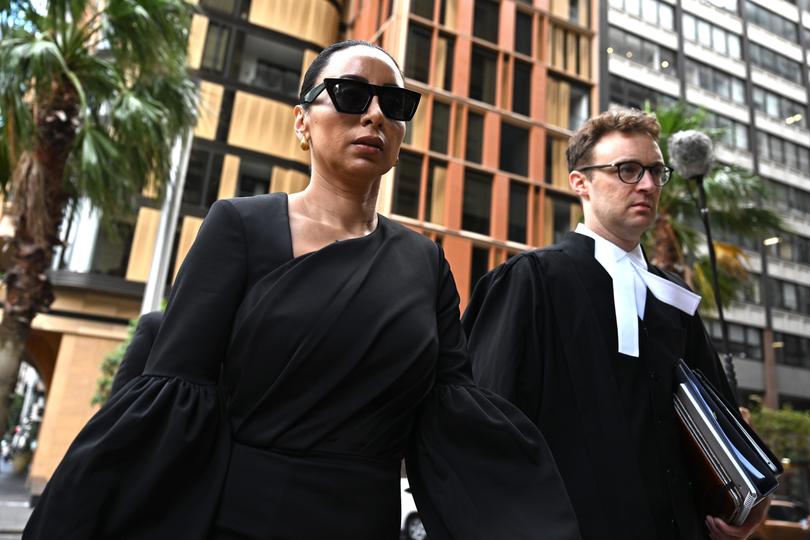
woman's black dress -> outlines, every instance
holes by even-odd
[[[144,374],[131,381],[100,410],[76,438],[43,494],[24,533],[23,539],[188,539],[223,538],[298,540],[354,539],[389,540],[398,539],[400,459],[405,455],[409,479],[431,540],[578,539],[577,525],[563,485],[544,440],[531,423],[508,402],[473,386],[459,314],[456,288],[441,249],[434,242],[381,216],[377,229],[366,237],[337,242],[312,253],[293,258],[286,195],[275,194],[214,203],[178,276]]]

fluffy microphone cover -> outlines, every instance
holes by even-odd
[[[705,176],[709,171],[712,165],[713,159],[712,141],[706,134],[695,130],[688,130],[675,133],[669,138],[668,143],[671,165],[681,176],[687,179]]]

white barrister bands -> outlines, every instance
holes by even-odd
[[[574,232],[594,239],[595,244],[594,257],[605,269],[613,280],[613,294],[617,325],[618,352],[635,357],[639,357],[638,318],[643,320],[647,288],[659,300],[690,315],[694,314],[701,300],[700,296],[674,283],[649,272],[641,248],[637,245],[633,251],[627,252],[589,229],[585,224],[579,224]]]

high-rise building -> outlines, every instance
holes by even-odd
[[[680,102],[705,110],[709,126],[723,130],[714,150],[719,161],[752,170],[764,180],[770,192],[769,205],[783,217],[791,232],[769,239],[722,238],[746,248],[753,277],[751,289],[741,292],[737,302],[726,312],[739,383],[744,398],[752,394],[765,395],[768,405],[789,404],[801,409],[810,409],[810,132],[808,128],[808,76],[810,60],[810,0],[602,0],[600,4],[600,71],[602,86],[600,110],[615,105],[642,107],[646,101],[658,107]],[[710,333],[722,351],[720,324],[716,321],[707,321]]]

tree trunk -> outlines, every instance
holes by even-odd
[[[5,276],[6,296],[3,305],[3,320],[0,326],[0,426],[6,426],[9,402],[15,383],[33,318],[39,313],[48,311],[54,299],[52,289],[47,273],[51,265],[54,248],[60,244],[59,231],[68,198],[64,183],[65,167],[75,139],[79,113],[78,100],[74,88],[63,81],[56,81],[45,101],[34,106],[37,125],[37,140],[33,152],[24,154],[17,164],[13,175],[12,210],[15,228],[14,236],[9,245],[12,262]]]
[[[684,258],[678,240],[671,222],[671,217],[665,212],[659,212],[654,225],[653,236],[654,243],[653,264],[665,271],[672,272],[684,278]]]

